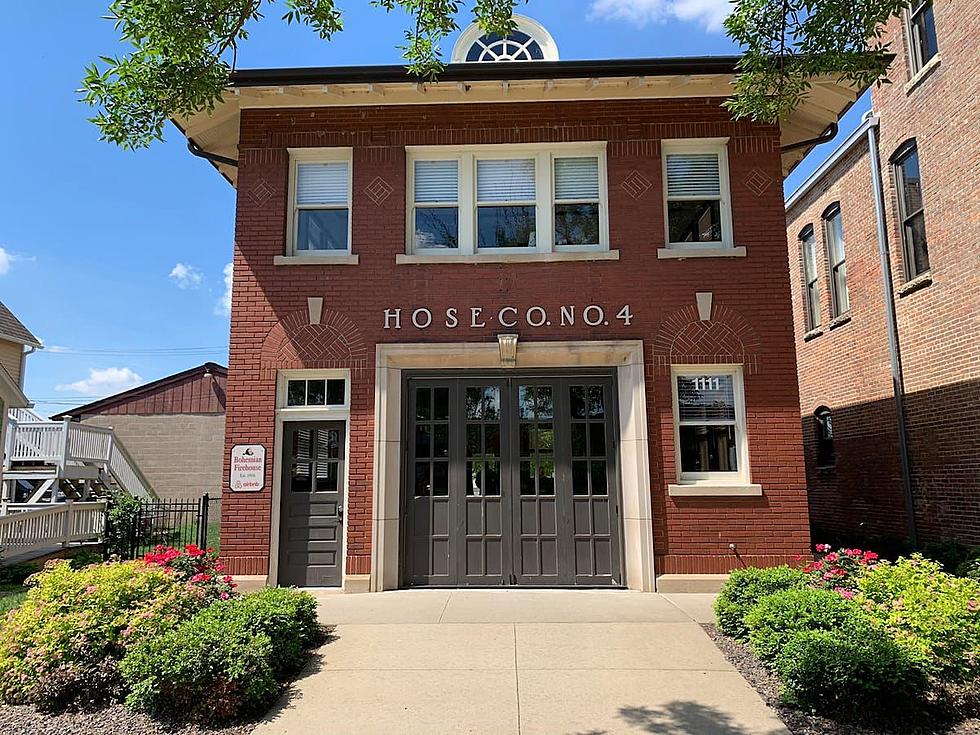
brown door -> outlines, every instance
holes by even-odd
[[[283,436],[280,532],[278,582],[284,586],[340,586],[342,575],[343,503],[345,468],[345,422],[320,422],[300,423],[286,422]]]

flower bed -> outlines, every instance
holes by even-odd
[[[100,563],[74,570],[68,561],[51,562],[28,580],[29,589],[22,605],[8,614],[0,631],[0,703],[31,706],[42,711],[103,708],[124,700],[131,710],[218,726],[260,713],[272,703],[286,679],[296,673],[321,637],[315,614],[316,602],[310,595],[293,590],[268,589],[242,598],[212,550],[189,545],[182,549],[158,547],[141,561]]]
[[[799,561],[799,568],[749,569],[732,573],[715,606],[720,632],[732,638],[732,646],[747,646],[753,659],[778,680],[780,702],[787,706],[849,723],[885,721],[899,716],[910,722],[947,723],[969,717],[980,705],[980,582],[946,573],[939,564],[917,555],[891,562],[881,560],[875,552],[817,545],[817,559]],[[946,732],[925,727],[921,732]]]

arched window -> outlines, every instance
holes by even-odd
[[[821,468],[834,466],[836,461],[835,456],[833,423],[831,410],[825,406],[820,406],[814,413],[817,441],[817,466]]]
[[[558,48],[552,36],[545,28],[535,21],[522,15],[513,14],[517,26],[514,32],[505,37],[492,33],[484,33],[477,23],[472,24],[462,32],[454,47],[451,58],[453,63],[499,62],[514,61],[558,61]]]

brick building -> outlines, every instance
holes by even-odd
[[[121,440],[156,494],[162,499],[196,500],[206,493],[212,498],[220,498],[222,488],[227,367],[209,362],[53,416],[55,420],[67,418],[89,425],[113,429],[114,434]]]
[[[229,377],[221,548],[232,572],[290,584],[339,585],[349,591],[415,586],[622,586],[646,591],[725,572],[738,565],[781,563],[810,548],[781,180],[855,98],[857,91],[822,80],[807,105],[781,126],[733,121],[722,106],[735,71],[736,57],[560,62],[555,42],[538,23],[519,17],[519,31],[505,40],[466,28],[438,82],[423,82],[395,66],[236,71],[230,91],[213,112],[178,121],[196,155],[207,158],[238,190]]]
[[[873,89],[873,112],[788,199],[786,209],[802,413],[812,523],[819,532],[847,536],[918,537],[919,543],[949,539],[980,545],[980,347],[975,337],[980,328],[980,79],[974,69],[979,57],[974,37],[980,22],[980,4],[937,0],[914,3],[906,17],[891,20],[886,30],[896,57],[888,74],[893,83]]]

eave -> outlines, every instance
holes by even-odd
[[[237,160],[240,116],[243,109],[296,108],[345,106],[416,105],[631,99],[724,98],[730,96],[739,56],[689,58],[466,64],[447,65],[434,83],[409,74],[403,66],[371,66],[242,70],[234,73],[228,92],[212,111],[173,121],[186,137],[209,153]],[[817,138],[837,122],[863,90],[829,78],[816,80],[808,97],[781,126],[783,147]],[[813,149],[811,145],[784,151],[782,159],[785,176]],[[223,163],[213,164],[234,185],[237,179],[236,167]]]

